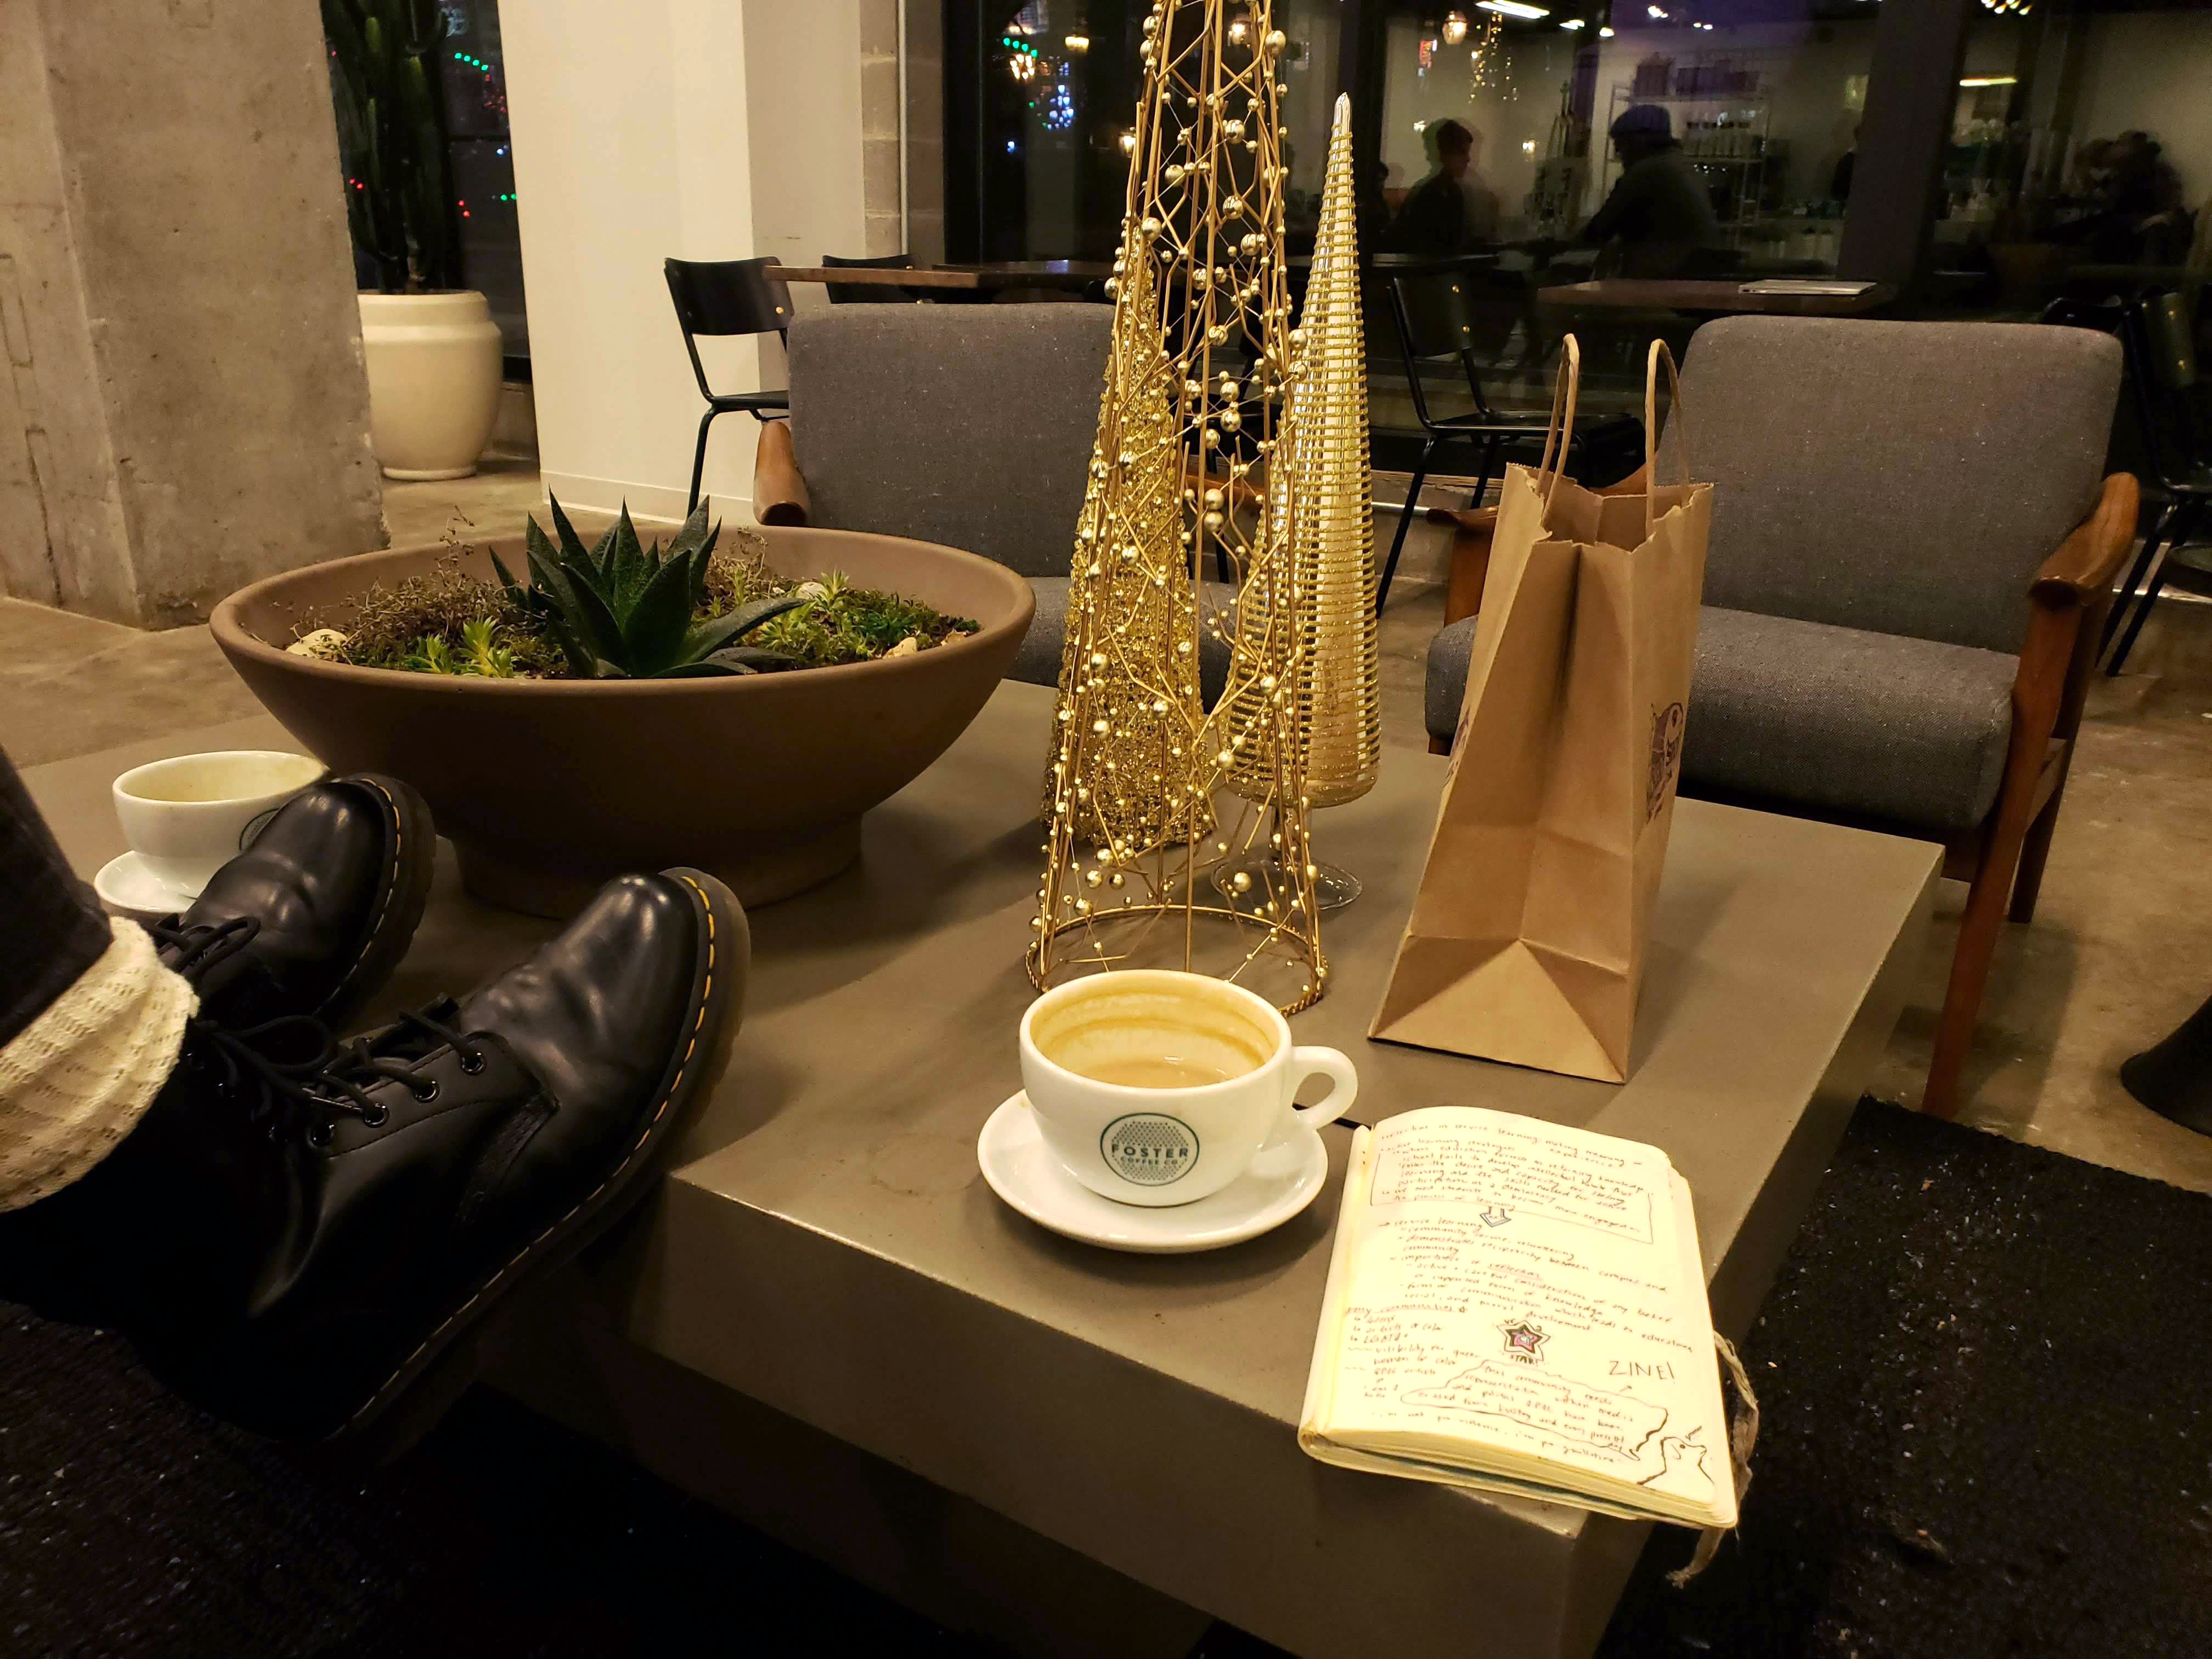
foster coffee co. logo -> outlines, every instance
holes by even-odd
[[[1646,823],[1656,817],[1674,796],[1685,718],[1684,705],[1679,702],[1652,711],[1648,769]]]
[[[1200,1145],[1194,1132],[1180,1120],[1162,1115],[1147,1113],[1123,1115],[1108,1125],[1101,1136],[1101,1152],[1109,1167],[1121,1177],[1136,1185],[1163,1186],[1180,1179],[1194,1166]]]

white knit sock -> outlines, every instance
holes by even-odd
[[[112,918],[112,939],[108,948],[66,991],[0,1049],[0,1211],[21,1208],[82,1177],[134,1127],[173,1069],[187,1019],[197,1009],[197,994],[188,981],[161,963],[149,935],[133,922]]]

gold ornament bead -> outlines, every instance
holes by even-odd
[[[1238,871],[1231,877],[1231,884],[1235,892],[1241,895],[1249,891],[1253,884],[1251,875],[1248,872]]]

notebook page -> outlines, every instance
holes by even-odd
[[[1540,1463],[1733,1516],[1734,1501],[1702,1278],[1680,1179],[1658,1150],[1479,1108],[1434,1108],[1393,1117],[1375,1130],[1359,1224],[1330,1289],[1335,1328],[1322,1433],[1410,1455],[1438,1440],[1479,1443],[1502,1473],[1538,1476]]]

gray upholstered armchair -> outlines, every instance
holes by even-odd
[[[2113,577],[2134,536],[2137,487],[2126,474],[2100,479],[2121,374],[2118,344],[2101,333],[2047,326],[1738,317],[1706,325],[1694,336],[1681,376],[1698,477],[1716,483],[1703,615],[1681,769],[1685,793],[1873,826],[1944,843],[1947,874],[1972,883],[1922,1104],[1951,1116],[2002,919],[2031,919]],[[1475,618],[1449,623],[1428,653],[1425,722],[1447,749],[1459,714]]]
[[[790,433],[773,422],[762,429],[754,484],[755,514],[763,524],[805,524],[902,536],[975,551],[1029,577],[1037,594],[1036,617],[1007,678],[1052,686],[1059,681],[1072,551],[1095,439],[1113,311],[1103,305],[847,307],[794,319],[789,332]],[[1201,632],[1201,683],[1210,700],[1225,679],[1227,642]],[[1218,610],[1234,599],[1231,590],[1209,581],[1206,599]]]

